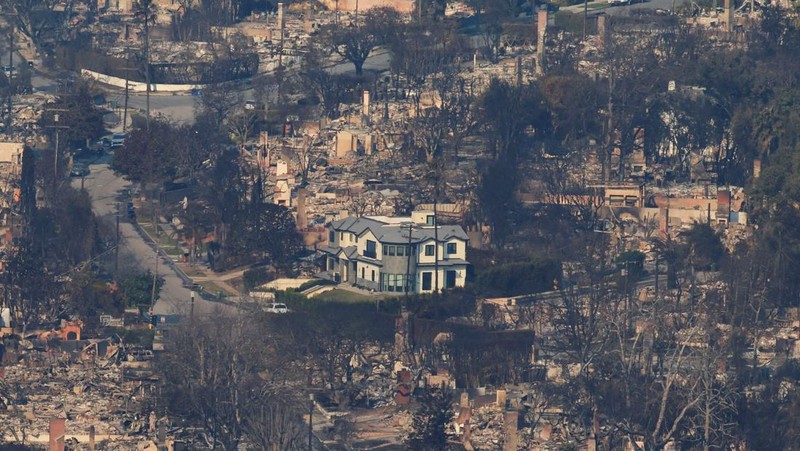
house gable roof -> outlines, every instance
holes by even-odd
[[[331,225],[334,230],[354,233],[359,237],[367,231],[371,231],[378,241],[382,243],[404,244],[409,242],[409,229],[407,225],[399,222],[386,223],[371,217],[351,217],[332,222]],[[440,225],[438,233],[440,242],[456,239],[468,242],[468,236],[459,225]],[[415,244],[434,239],[435,233],[434,226],[418,226],[411,228],[411,243]]]

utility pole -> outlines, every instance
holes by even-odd
[[[285,22],[284,15],[284,3],[278,3],[278,25],[280,34],[279,49],[279,54],[278,67],[282,69],[282,55],[284,47]]]
[[[59,130],[63,128],[70,128],[66,126],[59,125],[59,112],[65,112],[69,110],[63,109],[48,109],[47,111],[51,111],[56,112],[53,117],[54,121],[54,125],[47,126],[47,128],[55,128],[55,137],[54,160],[54,166],[53,171],[54,175],[53,184],[54,192],[53,190],[54,195],[57,187],[58,177],[58,170],[59,148]]]
[[[9,90],[7,98],[7,116],[5,119],[5,124],[6,128],[10,127],[11,122],[12,108],[13,84],[14,73],[13,63],[14,41],[15,25],[13,21],[9,19],[5,19],[10,28],[9,35],[9,73],[8,77],[9,85]],[[18,17],[18,14],[13,12],[2,12],[1,15],[7,18],[10,17]]]
[[[128,112],[129,92],[129,77],[127,74],[127,72],[138,70],[135,68],[126,67],[121,69],[122,71],[126,72],[125,79],[124,109],[123,114],[123,133],[127,132],[127,116]],[[126,47],[126,64],[127,62],[127,49]],[[149,115],[149,109],[148,111],[148,117]]]
[[[119,252],[120,238],[120,203],[116,201],[116,235],[115,258],[115,274],[118,274]]]
[[[388,86],[390,82],[390,77],[388,76],[384,78],[384,110],[383,119],[384,123],[388,123],[389,119],[388,95]]]
[[[195,291],[191,291],[190,294],[190,324],[194,325],[194,306],[195,298],[196,294]]]
[[[159,248],[158,239],[157,236],[154,243],[155,255],[155,271],[153,277],[153,281],[151,295],[151,303],[150,308],[152,309],[155,303],[156,297],[157,285],[158,277],[159,255]]]
[[[310,403],[309,412],[309,419],[308,442],[308,451],[312,451],[313,447],[312,443],[313,433],[313,421],[314,401],[314,397],[313,393],[309,393],[309,399]]]
[[[151,308],[154,306],[156,298],[157,284],[158,279],[159,257],[159,246],[158,217],[157,212],[154,205],[153,210],[153,220],[154,232],[155,236],[154,239],[155,261],[155,271],[153,276],[153,280],[151,296]],[[160,202],[160,191],[158,201]]]
[[[407,222],[408,232],[408,244],[406,249],[406,253],[407,261],[405,278],[404,285],[405,304],[403,308],[407,307],[410,288],[410,266],[412,254],[416,255],[416,252],[412,252],[412,232],[417,226],[412,222]],[[402,227],[406,225],[400,226]]]
[[[12,111],[13,82],[14,74],[13,60],[14,44],[14,26],[12,23],[10,27],[9,38],[9,71],[8,75],[9,87],[9,91],[7,99],[8,103],[8,113],[6,123],[7,126],[9,126],[11,121]]]

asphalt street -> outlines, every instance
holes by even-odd
[[[127,201],[119,196],[130,187],[131,183],[113,173],[107,163],[90,164],[90,174],[84,179],[84,187],[90,195],[94,212],[98,219],[103,222],[106,230],[114,230],[118,205],[121,199],[120,236],[119,267],[121,271],[130,270],[149,270],[164,278],[164,284],[153,310],[153,314],[188,314],[190,306],[191,290],[185,287],[182,280],[168,262],[163,254],[157,258],[154,249],[138,232],[125,213]],[[229,308],[224,305],[195,297],[195,315],[212,315]],[[73,178],[72,183],[76,188],[81,186],[81,178]]]

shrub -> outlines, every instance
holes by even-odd
[[[561,280],[561,263],[556,260],[545,258],[534,258],[528,261],[509,263],[488,268],[481,272],[477,273],[476,282],[477,291],[483,296],[503,296],[528,294],[552,290],[553,286],[553,280]]]

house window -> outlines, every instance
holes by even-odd
[[[394,292],[404,292],[403,287],[406,280],[405,275],[401,274],[383,274],[384,281],[383,286],[383,291]]]
[[[432,273],[430,272],[423,272],[422,275],[422,290],[425,291],[430,291],[432,288]]]
[[[366,247],[364,252],[364,256],[367,257],[372,258],[376,258],[376,242],[371,240],[367,240],[366,243]]]
[[[406,252],[405,251],[406,247],[404,246],[396,246],[396,251],[397,251],[396,255],[399,256],[405,256]]]
[[[361,270],[361,278],[364,279],[365,277],[365,268],[362,267]]]
[[[371,281],[374,282],[375,282],[375,270],[371,270]]]
[[[425,256],[434,256],[435,252],[435,245],[431,244],[427,245],[425,245]]]
[[[435,225],[435,216],[433,215],[427,215],[426,218],[426,225]]]
[[[456,280],[457,272],[454,270],[448,270],[445,274],[445,288],[454,288],[456,285]]]
[[[396,246],[392,245],[387,245],[386,248],[386,255],[391,256],[395,256],[396,252]]]
[[[335,241],[336,236],[335,231],[331,230],[330,229],[328,240],[329,240],[329,244],[333,244]]]
[[[340,232],[339,237],[340,241],[343,241],[344,237],[344,232]]]
[[[447,243],[447,246],[446,251],[448,255],[452,255],[457,253],[457,243]]]

